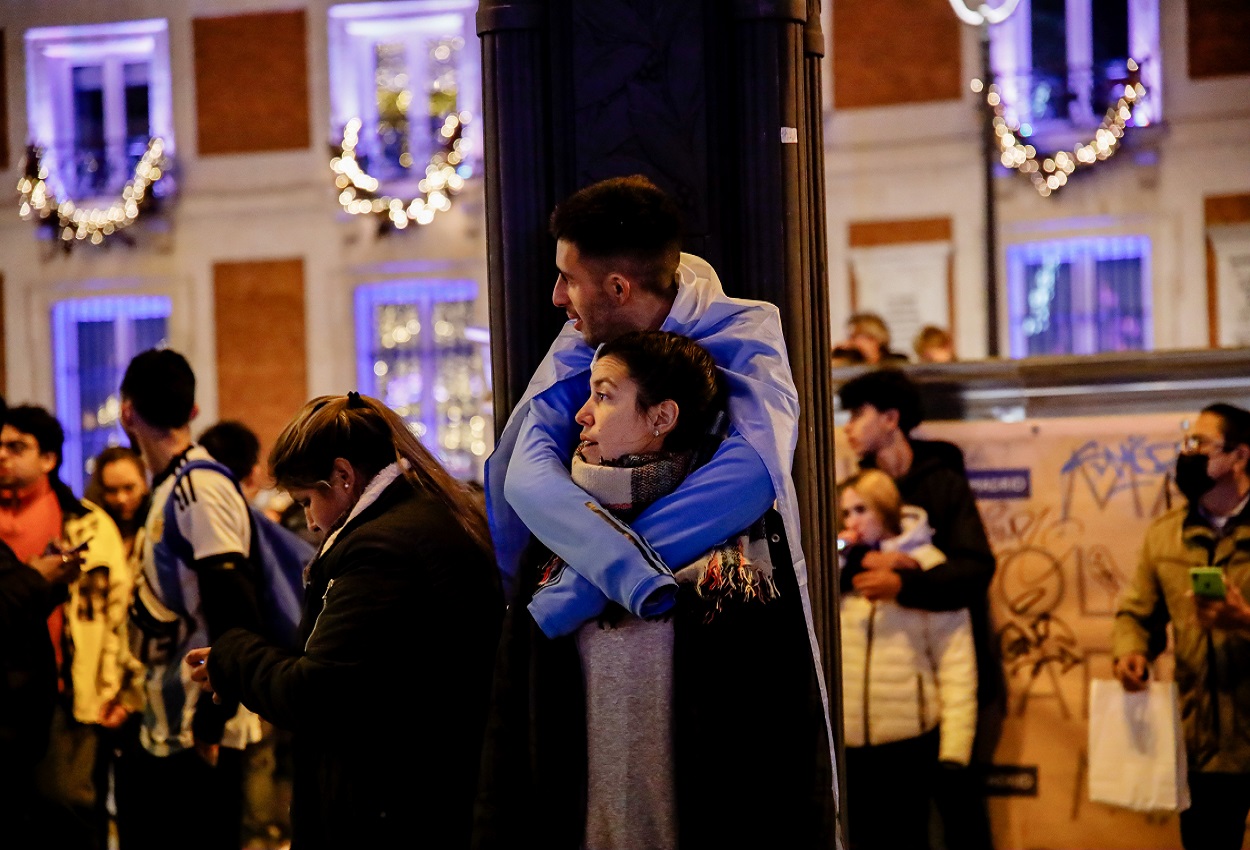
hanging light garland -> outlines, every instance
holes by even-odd
[[[462,160],[460,149],[460,136],[462,128],[469,118],[467,113],[454,113],[446,116],[438,135],[447,142],[433,154],[417,187],[422,194],[408,200],[377,194],[380,183],[360,166],[355,153],[362,124],[358,117],[347,121],[338,154],[330,159],[330,166],[335,175],[336,186],[340,189],[338,199],[341,207],[351,215],[375,215],[387,219],[396,229],[405,229],[412,221],[421,226],[431,223],[437,213],[451,210],[451,198],[465,186],[465,179],[457,172],[457,166]]]
[[[1127,66],[1133,78],[1125,84],[1117,102],[1108,108],[1092,140],[1077,144],[1071,152],[1060,150],[1039,160],[1035,147],[1021,141],[1020,127],[1008,121],[1001,91],[997,85],[990,85],[984,99],[985,107],[994,113],[993,126],[1003,166],[1014,169],[1028,176],[1034,187],[1042,197],[1047,197],[1067,184],[1069,178],[1076,170],[1110,158],[1116,151],[1126,132],[1136,106],[1146,98],[1147,90],[1137,78],[1139,67],[1131,58]],[[983,80],[972,80],[972,90],[979,93],[985,89]]]
[[[105,239],[131,226],[138,220],[154,184],[167,174],[170,165],[164,156],[163,140],[158,137],[150,140],[131,177],[122,190],[120,197],[105,208],[80,209],[71,199],[58,201],[48,182],[49,172],[42,160],[42,149],[35,145],[27,146],[22,178],[18,181],[19,215],[25,220],[37,220],[55,229],[63,246],[68,251],[75,241],[88,240],[93,244],[101,244]]]

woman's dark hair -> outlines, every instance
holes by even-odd
[[[664,331],[628,332],[600,347],[596,358],[612,357],[624,365],[638,387],[636,403],[640,413],[665,400],[676,402],[679,413],[674,429],[666,436],[665,448],[670,451],[687,451],[699,448],[712,430],[717,416],[725,407],[727,395],[723,377],[711,356],[702,346],[687,337]]]
[[[430,493],[442,501],[473,540],[486,552],[493,551],[484,512],[466,486],[449,474],[418,440],[401,417],[377,399],[352,392],[345,396],[322,396],[307,402],[277,438],[269,457],[270,474],[279,486],[312,488],[329,480],[335,458],[344,458],[368,481],[391,463],[398,463],[413,486]]]

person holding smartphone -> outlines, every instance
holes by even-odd
[[[105,837],[107,785],[97,770],[104,730],[118,728],[130,712],[142,707],[142,694],[127,673],[126,622],[133,581],[118,528],[100,506],[77,498],[58,477],[65,431],[55,417],[42,407],[23,405],[9,409],[0,436],[0,538],[26,563],[39,556],[52,563],[77,564],[80,573],[66,583],[66,597],[48,613],[46,634],[56,663],[57,696],[52,717],[48,747],[35,775],[43,824],[43,840],[51,847],[95,849]]]
[[[1136,573],[1118,607],[1113,630],[1114,673],[1127,691],[1140,691],[1148,687],[1149,663],[1166,645],[1165,629],[1170,620],[1173,628],[1176,672],[1187,757],[1191,807],[1180,814],[1181,841],[1186,850],[1234,850],[1241,847],[1250,810],[1250,738],[1236,731],[1250,727],[1250,612],[1250,473],[1250,411],[1223,403],[1207,406],[1186,434],[1176,464],[1176,484],[1187,502],[1157,518],[1147,531]]]

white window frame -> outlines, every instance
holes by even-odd
[[[52,340],[56,413],[65,431],[63,450],[62,478],[80,496],[85,480],[83,441],[84,432],[80,382],[81,373],[77,326],[84,321],[110,321],[115,325],[114,360],[121,370],[117,376],[117,391],[109,397],[110,416],[104,423],[115,431],[110,444],[121,444],[123,435],[117,415],[120,408],[120,382],[125,366],[139,351],[134,336],[134,324],[137,320],[159,318],[165,321],[165,342],[169,338],[173,311],[171,297],[157,295],[115,295],[98,297],[74,297],[59,299],[51,304]]]
[[[421,362],[421,414],[405,416],[415,435],[439,458],[452,474],[463,479],[483,480],[485,462],[493,446],[489,332],[484,328],[469,326],[464,329],[464,341],[476,347],[482,365],[483,399],[481,409],[455,412],[441,408],[449,400],[442,374],[443,364],[436,341],[436,324],[431,320],[438,304],[455,303],[473,304],[479,296],[479,286],[476,280],[465,278],[444,279],[419,278],[363,283],[356,287],[354,295],[356,342],[357,385],[361,391],[385,401],[394,408],[396,404],[385,398],[380,382],[388,367],[384,361],[374,361],[374,352],[378,346],[393,348],[407,344],[411,338],[396,339],[389,344],[381,340],[375,322],[375,310],[388,306],[412,307],[420,316],[421,350],[408,358]],[[454,433],[455,443],[444,443]]]
[[[475,24],[476,2],[468,0],[409,0],[404,2],[347,3],[330,7],[327,16],[330,80],[330,140],[334,144],[341,142],[344,125],[354,117],[362,120],[361,141],[375,139],[378,116],[376,97],[374,45],[380,40],[406,43],[408,57],[423,55],[429,37],[459,35],[465,42],[459,53],[462,59],[458,69],[458,105],[461,113],[469,113],[470,120],[463,130],[465,162],[469,168],[461,170],[461,177],[480,173],[481,104],[480,53]],[[413,163],[413,178],[424,178],[423,164]]]
[[[152,136],[163,139],[166,155],[172,157],[175,150],[168,24],[164,18],[104,24],[36,28],[26,31],[27,101],[29,134],[33,143],[45,147],[45,162],[49,167],[51,181],[59,197],[67,197],[66,186],[56,178],[59,168],[71,168],[73,163],[57,163],[57,152],[71,150],[75,143],[72,70],[75,66],[98,65],[102,68],[106,141],[126,139],[124,64],[146,62],[148,66],[149,122]]]
[[[1154,349],[1152,269],[1151,264],[1152,245],[1148,236],[1134,235],[1068,238],[1007,246],[1009,351],[1012,358],[1038,356],[1029,354],[1023,319],[1028,315],[1029,282],[1026,272],[1028,266],[1048,259],[1070,263],[1072,277],[1073,303],[1083,308],[1086,316],[1096,315],[1096,265],[1098,261],[1136,258],[1141,260],[1140,295],[1142,306],[1142,351],[1149,351]],[[1099,354],[1096,325],[1088,323],[1081,325],[1074,322],[1073,354]]]
[[[997,83],[1002,90],[1008,119],[1017,124],[1028,124],[1036,131],[1055,129],[1051,124],[1095,127],[1102,120],[1104,107],[1088,102],[1089,86],[1076,86],[1077,101],[1069,108],[1069,120],[1051,121],[1034,119],[1028,103],[1033,68],[1031,0],[1020,0],[1018,7],[1004,22],[991,27],[991,61]],[[1161,120],[1163,99],[1159,23],[1159,0],[1128,0],[1128,46],[1130,57],[1140,64],[1142,81],[1148,92],[1147,98],[1134,108],[1134,125],[1143,126]],[[1092,69],[1093,59],[1092,0],[1066,0],[1066,59],[1070,69]]]

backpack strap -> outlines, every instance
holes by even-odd
[[[175,492],[185,477],[192,471],[199,469],[211,469],[226,477],[235,487],[236,491],[243,497],[241,486],[228,467],[213,459],[190,459],[175,472],[170,495],[164,507],[164,531],[162,536],[176,555],[188,566],[194,561],[194,554],[190,544],[181,533],[177,525]],[[251,551],[246,556],[251,559],[256,546],[256,531],[250,508],[247,512],[251,529]],[[248,503],[244,497],[245,508]]]

